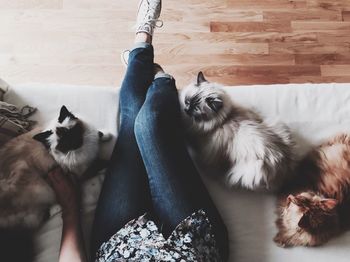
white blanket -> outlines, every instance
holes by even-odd
[[[226,88],[234,100],[243,106],[255,108],[265,116],[277,118],[288,124],[293,130],[297,138],[300,154],[304,153],[313,145],[318,144],[325,139],[340,132],[350,131],[350,89],[348,84],[291,84],[289,85],[254,86],[242,86]],[[272,240],[276,230],[274,223],[275,217],[275,197],[271,195],[248,192],[230,191],[211,181],[205,181],[222,215],[230,233],[230,261],[243,262],[319,261],[320,262],[333,260],[339,262],[350,260],[350,231],[332,240],[324,246],[316,248],[301,248],[283,249],[276,246]],[[100,129],[105,130],[116,135],[117,121],[118,89],[109,87],[72,86],[28,84],[11,87],[4,100],[16,104],[29,104],[38,108],[39,112],[35,117],[41,124],[57,117],[60,106],[64,104],[75,113],[85,116]],[[61,231],[61,220],[57,208],[52,211],[53,215],[40,231],[37,238],[37,252],[36,261],[45,262],[57,261]],[[89,233],[98,194],[103,178],[99,176],[88,183],[84,188],[84,224],[86,239],[89,239]],[[104,155],[109,156],[115,140],[104,148]]]

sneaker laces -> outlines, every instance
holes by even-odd
[[[153,19],[152,22],[153,22],[155,27],[160,28],[163,26],[163,21],[159,19]]]
[[[151,19],[151,16],[147,15],[145,15],[144,19],[142,24],[146,24],[150,26],[159,28],[163,26],[163,21],[159,19]],[[144,13],[147,14],[152,13],[156,13],[158,5],[149,5],[146,12]],[[140,22],[139,24],[141,24]]]
[[[163,25],[163,21],[159,19],[149,19],[142,23],[143,26],[144,25],[148,25],[152,27],[161,28]],[[135,29],[139,26],[141,25],[141,23],[137,24],[132,27]]]

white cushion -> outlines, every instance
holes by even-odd
[[[336,238],[323,246],[316,248],[299,248],[285,249],[277,247],[272,240],[276,230],[274,223],[275,219],[275,197],[271,195],[240,191],[232,191],[224,188],[215,182],[204,179],[222,215],[230,233],[230,261],[239,262],[249,262],[312,261],[316,260],[320,262],[334,260],[338,262],[350,260],[350,231]],[[297,137],[300,155],[304,153],[312,146],[340,132],[350,131],[350,89],[347,84],[292,84],[288,85],[254,86],[240,86],[226,88],[236,102],[245,106],[255,108],[265,116],[274,117],[286,122],[293,130]],[[64,104],[74,112],[84,115],[100,129],[106,130],[116,135],[118,95],[116,88],[106,87],[47,85],[30,84],[11,87],[4,100],[16,104],[28,104],[38,107],[39,113],[34,117],[42,123],[56,117],[60,106]],[[61,231],[61,222],[60,215],[56,214],[43,227],[37,237],[38,250],[36,261],[57,261]],[[101,176],[94,179],[84,191],[84,208],[85,212],[84,221],[86,236],[87,240],[99,189],[102,181]],[[114,141],[105,148],[105,155],[110,155]]]

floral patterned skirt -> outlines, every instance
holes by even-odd
[[[167,240],[158,229],[155,223],[147,218],[146,214],[129,222],[106,242],[102,244],[96,255],[96,262],[134,261],[179,261],[183,262],[194,261],[206,261],[215,262],[220,260],[214,236],[212,230],[212,226],[204,210],[199,210],[185,219],[177,226]]]

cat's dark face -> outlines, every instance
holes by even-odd
[[[58,119],[58,121],[53,124],[52,128],[36,135],[33,138],[41,142],[49,149],[53,150],[58,151],[65,154],[71,151],[78,149],[83,145],[84,129],[83,123],[76,117],[64,106],[62,106]]]
[[[201,72],[199,72],[196,83],[193,83],[184,88],[180,92],[180,101],[183,117],[189,129],[200,131],[208,131],[222,124],[225,120],[230,109],[231,102],[228,96],[221,87],[221,85],[215,83],[211,83],[206,80]]]
[[[302,229],[308,232],[313,233],[322,232],[325,228],[329,228],[334,227],[337,222],[337,201],[334,199],[324,198],[311,192],[305,192],[295,196],[289,195],[287,199],[287,209],[292,212],[294,212],[296,217],[299,216],[298,221],[298,226]]]
[[[184,98],[184,107],[183,109],[186,114],[197,122],[202,121],[209,121],[217,115],[223,107],[223,101],[220,95],[205,79],[202,73],[200,71],[197,78],[197,83],[193,85],[192,91],[187,92]]]

